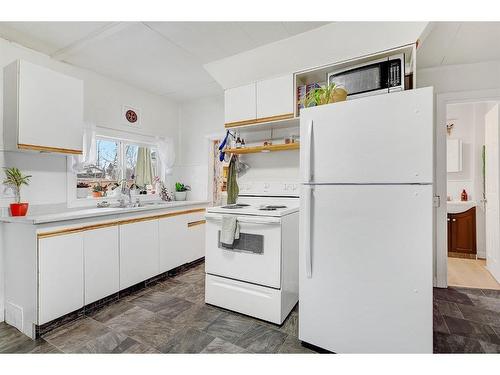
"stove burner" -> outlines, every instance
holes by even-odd
[[[236,209],[243,208],[249,206],[248,204],[234,204],[230,205],[223,206],[220,208],[227,209]]]

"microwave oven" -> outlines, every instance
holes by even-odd
[[[401,91],[405,89],[405,58],[404,54],[401,54],[375,60],[359,65],[339,70],[333,71],[328,74],[328,84],[335,83],[346,89],[349,99],[353,98],[392,92],[397,91]]]

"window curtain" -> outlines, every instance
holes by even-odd
[[[135,183],[140,187],[147,185],[151,185],[153,180],[152,166],[151,159],[151,149],[144,147],[138,147],[137,156],[136,170],[135,177]]]
[[[157,144],[159,164],[159,176],[162,182],[166,183],[167,176],[172,175],[175,158],[174,141],[170,138],[157,138]]]
[[[96,140],[96,128],[94,124],[85,124],[83,132],[83,151],[82,155],[72,155],[73,159],[72,168],[75,173],[81,170],[86,166],[95,164],[97,159]]]

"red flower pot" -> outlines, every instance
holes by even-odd
[[[29,204],[27,203],[11,203],[10,206],[11,216],[25,216],[27,213]]]

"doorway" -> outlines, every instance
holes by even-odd
[[[498,149],[499,139],[499,105],[497,100],[477,100],[470,99],[444,102],[446,127],[445,132],[446,140],[440,144],[446,149],[445,158],[446,194],[445,214],[446,222],[446,244],[444,249],[446,264],[446,284],[450,286],[489,289],[500,289],[500,275],[499,269],[500,248],[499,244],[500,218],[499,214],[500,208],[498,196],[500,183],[498,170],[500,162]]]

